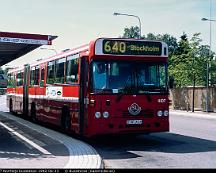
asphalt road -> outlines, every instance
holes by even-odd
[[[104,160],[105,166],[108,168],[216,168],[216,119],[209,119],[192,117],[188,117],[171,114],[170,117],[171,130],[167,133],[158,133],[147,135],[129,136],[103,137],[89,141],[89,142],[99,153]]]

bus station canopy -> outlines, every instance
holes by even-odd
[[[22,56],[26,54],[43,45],[50,45],[52,44],[52,40],[53,40],[58,37],[57,36],[45,35],[36,34],[22,33],[2,32],[0,32],[0,66],[1,66]]]

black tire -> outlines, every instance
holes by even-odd
[[[32,103],[31,106],[31,120],[36,123],[38,121],[36,115],[36,108],[35,103]]]
[[[13,106],[12,99],[10,99],[9,102],[9,112],[13,114],[14,113],[13,110]]]
[[[66,107],[65,106],[62,110],[61,122],[62,130],[66,133],[70,133],[71,129],[71,119],[69,109]]]

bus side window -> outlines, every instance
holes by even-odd
[[[65,76],[64,78],[65,74],[65,66],[66,58],[61,58],[63,59],[56,60],[55,75],[56,75],[55,78],[55,83],[64,83]]]
[[[33,67],[31,68],[30,81],[30,85],[34,85],[35,83],[35,67]]]
[[[39,83],[39,66],[35,66],[37,67],[32,67],[31,70],[30,81],[30,85],[38,85]]]
[[[44,78],[45,72],[45,71],[44,67],[42,67],[40,75],[40,87],[44,87],[44,80],[45,76]]]
[[[50,61],[49,63],[48,61],[47,74],[47,79],[46,83],[49,84],[54,84],[55,80],[54,72],[55,66],[55,61]]]
[[[35,71],[35,83],[33,84],[38,85],[39,85],[39,70],[40,70],[39,66],[40,65],[36,66]]]
[[[13,73],[12,74],[8,74],[8,88],[12,88],[15,87],[15,77]]]
[[[17,75],[17,86],[22,86],[23,84],[23,72],[18,72]]]
[[[67,57],[66,68],[66,83],[77,83],[78,81],[79,76],[78,76],[79,60],[79,56],[80,55],[77,54]]]

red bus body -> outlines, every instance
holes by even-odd
[[[127,39],[116,39],[100,38],[84,46],[61,53],[30,65],[26,64],[24,68],[9,71],[9,86],[7,90],[7,104],[11,112],[21,113],[25,116],[29,117],[35,121],[39,121],[48,122],[62,127],[64,130],[73,132],[83,136],[90,137],[95,135],[110,134],[147,133],[158,132],[164,132],[169,131],[169,105],[167,81],[167,72],[168,50],[167,45],[162,42]],[[139,64],[143,65],[148,64],[144,69],[149,68],[147,75],[152,75],[152,80],[160,82],[161,87],[155,87],[155,85],[150,83],[143,85],[144,90],[139,90],[137,74],[138,69],[143,68]],[[120,80],[115,82],[113,79],[127,79],[125,78],[117,78],[120,73],[124,76],[127,72],[127,67],[129,72],[129,84],[122,83],[125,89],[114,87]],[[97,84],[101,84],[102,80],[97,82],[96,78],[104,74],[105,83],[114,86],[107,89],[95,88]],[[96,68],[102,63],[106,70],[101,72],[96,75]],[[162,75],[159,71],[162,65],[165,70]],[[161,75],[164,81],[157,80],[157,75]],[[159,44],[160,50],[155,44]],[[142,45],[144,43],[151,46]],[[77,70],[70,69],[72,67]]]

